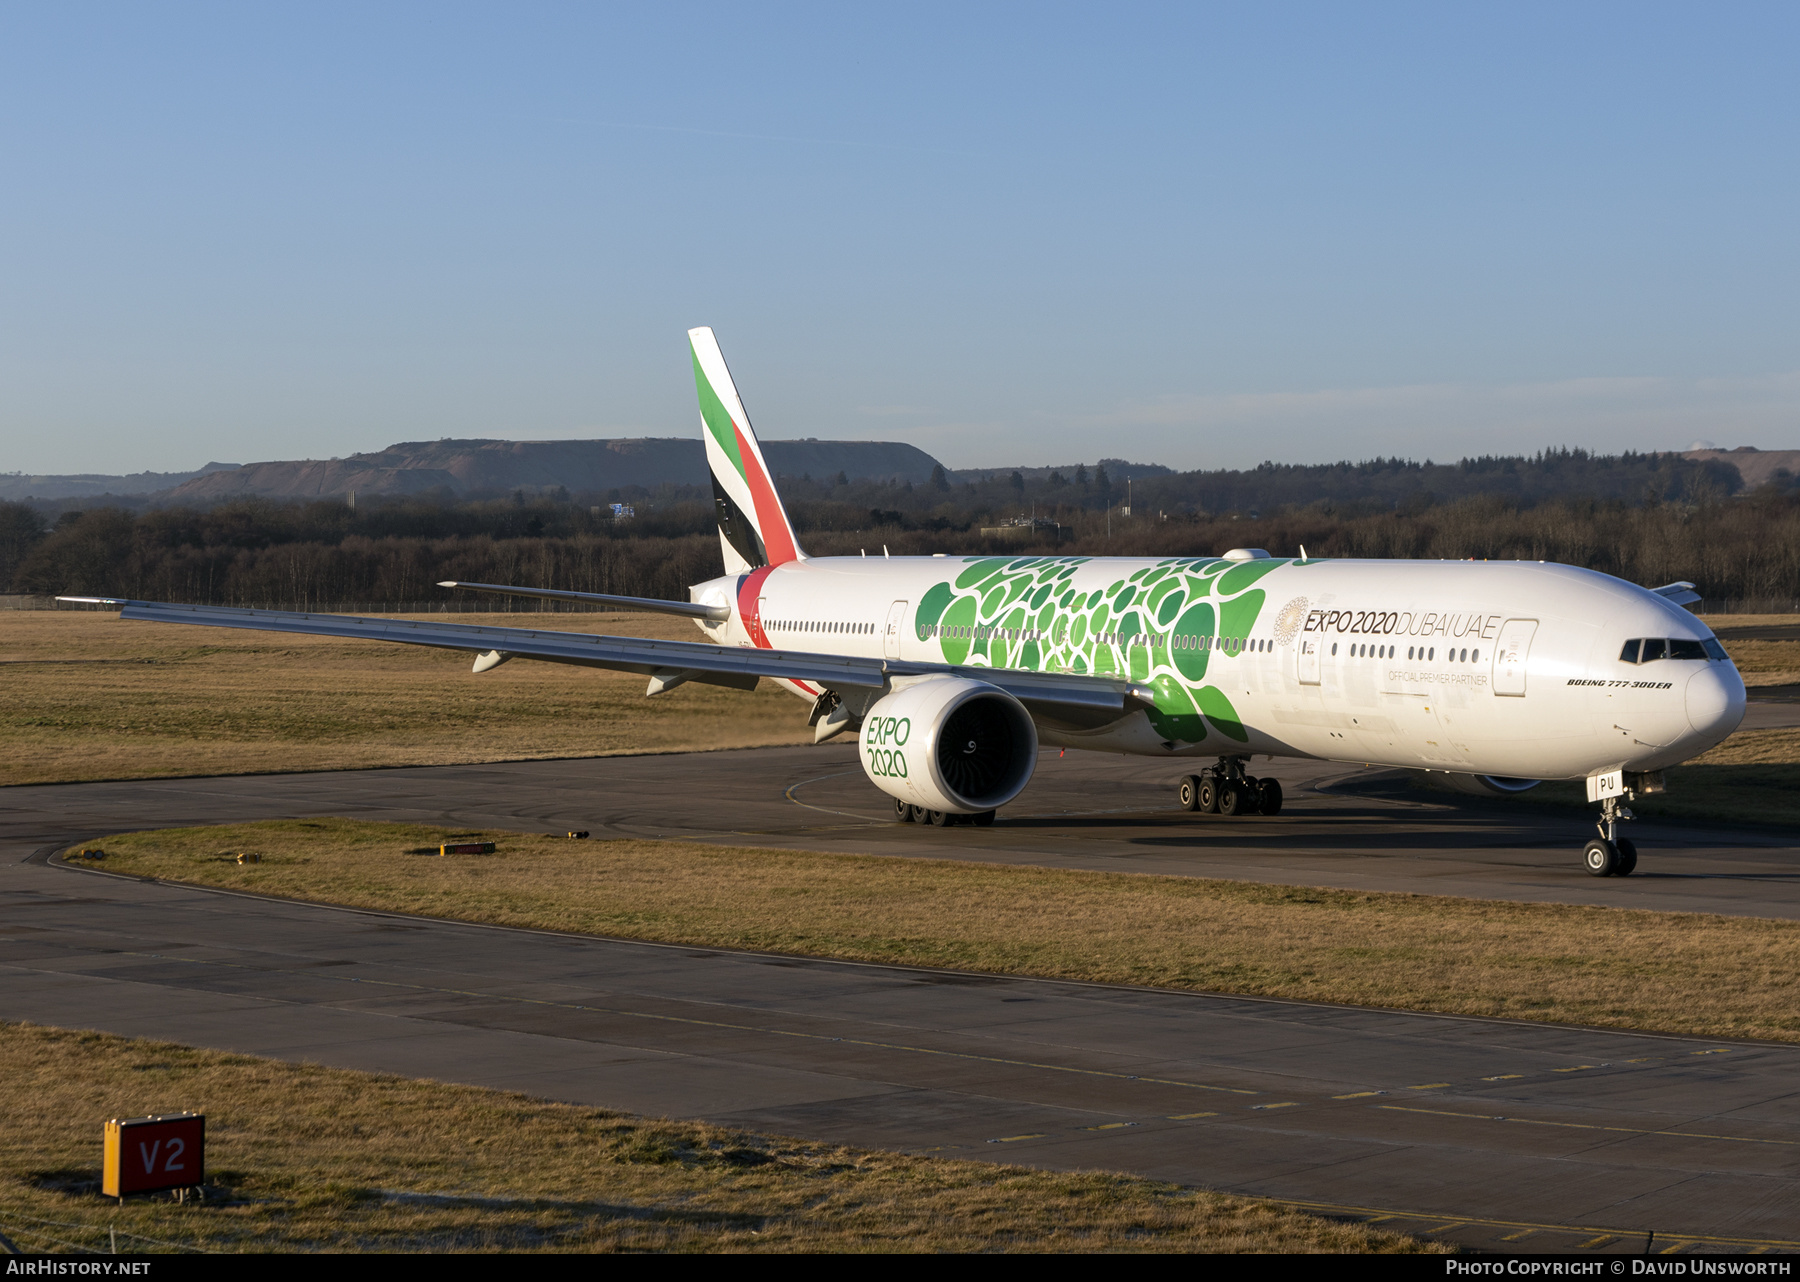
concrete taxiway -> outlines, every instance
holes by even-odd
[[[1800,1048],[1683,1039],[1183,993],[968,975],[559,936],[318,907],[107,876],[47,863],[56,845],[130,828],[312,813],[652,836],[1574,902],[1800,917],[1800,852],[1786,835],[1637,826],[1641,872],[1630,879],[1588,879],[1575,864],[1583,817],[1416,793],[1378,775],[1306,763],[1278,765],[1291,805],[1279,818],[1220,821],[1174,811],[1169,763],[1047,754],[1032,790],[991,829],[894,826],[844,746],[815,749],[4,789],[0,801],[0,1016],[522,1090],[556,1098],[852,1143],[1060,1167],[1104,1167],[1388,1219],[1384,1223],[1508,1250],[1789,1249],[1800,1245]]]
[[[1314,762],[1255,761],[1252,770],[1282,779],[1288,800],[1281,816],[1232,819],[1183,813],[1173,803],[1178,776],[1203,764],[1046,750],[1029,787],[992,828],[895,825],[889,801],[865,780],[852,745],[285,775],[0,788],[0,839],[39,843],[138,828],[292,815],[323,814],[535,830],[587,829],[602,834],[781,845],[808,849],[947,858],[1497,898],[1800,918],[1800,836],[1733,825],[1679,826],[1643,821],[1625,825],[1641,854],[1637,873],[1628,878],[1591,879],[1580,867],[1580,847],[1595,831],[1587,812],[1421,791],[1401,775]]]

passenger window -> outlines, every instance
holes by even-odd
[[[1620,656],[1621,661],[1635,664],[1639,662],[1639,649],[1641,642],[1637,639],[1632,639],[1625,643]]]

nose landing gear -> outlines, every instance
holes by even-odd
[[[1587,843],[1583,851],[1583,866],[1590,875],[1598,877],[1631,875],[1637,863],[1637,852],[1633,842],[1616,834],[1619,821],[1634,819],[1632,812],[1624,806],[1618,796],[1601,799],[1602,813],[1597,825],[1600,835]]]

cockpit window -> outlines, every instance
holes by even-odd
[[[1643,663],[1664,659],[1687,660],[1724,660],[1728,657],[1721,644],[1713,637],[1704,640],[1650,638],[1629,640],[1624,645],[1620,657],[1622,662]]]

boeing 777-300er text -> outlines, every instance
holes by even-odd
[[[680,642],[459,624],[75,597],[122,607],[123,618],[364,638],[472,651],[476,674],[518,657],[645,674],[651,696],[689,681],[745,689],[770,678],[807,701],[817,741],[854,731],[863,770],[904,822],[986,824],[1028,784],[1042,746],[1216,761],[1180,781],[1181,805],[1226,816],[1280,810],[1280,783],[1246,773],[1254,756],[1321,759],[1438,772],[1454,788],[1505,795],[1547,779],[1584,779],[1601,816],[1582,863],[1595,876],[1630,874],[1637,852],[1616,830],[1630,798],[1662,789],[1662,771],[1719,743],[1741,722],[1746,687],[1718,641],[1683,605],[1698,599],[1687,582],[1649,590],[1588,569],[1538,563],[1276,558],[1257,548],[1177,559],[1041,556],[809,557],[802,552],[711,329],[688,332],[726,575],[691,587],[689,603],[453,581],[444,587],[528,597],[613,604],[693,618],[707,640]]]

